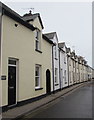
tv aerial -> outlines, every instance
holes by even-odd
[[[31,13],[33,12],[34,14],[34,7],[28,7],[26,8],[21,8],[24,10],[29,10],[30,14]]]

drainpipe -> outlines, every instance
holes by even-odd
[[[54,92],[54,62],[53,49],[54,45],[52,45],[52,69],[53,81],[53,94]]]

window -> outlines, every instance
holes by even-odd
[[[70,84],[72,82],[71,79],[71,70],[69,73],[70,80]]]
[[[69,64],[71,67],[71,58],[69,58]]]
[[[64,53],[64,62],[66,65],[66,55]]]
[[[75,69],[75,61],[73,61],[73,66]]]
[[[63,69],[62,68],[60,69],[61,73],[61,82],[63,79]]]
[[[40,31],[37,29],[36,28],[35,34],[36,46],[35,45],[36,49],[36,50],[40,50]]]
[[[35,88],[40,88],[40,76],[41,78],[40,73],[41,73],[40,70],[41,70],[41,66],[40,65],[36,65],[35,68]]]
[[[55,83],[59,82],[57,80],[57,79],[58,75],[57,77],[58,73],[58,69],[56,67],[55,69]]]
[[[57,50],[55,45],[55,58],[57,58]]]
[[[66,69],[64,72],[65,84],[67,83],[66,80]]]

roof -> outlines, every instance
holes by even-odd
[[[61,42],[63,43],[58,43],[58,47],[60,48],[64,48],[65,44],[65,42]]]
[[[56,32],[53,32],[49,33],[43,34],[50,39],[53,39],[55,34],[56,34]]]
[[[43,39],[50,43],[50,44],[54,44],[53,41],[52,41],[49,39],[43,34],[42,35]]]
[[[33,14],[29,13],[27,14],[26,14],[23,16],[22,17],[23,20],[28,22],[33,21],[38,17],[43,30],[44,27],[45,26],[43,26],[41,18],[39,13]]]
[[[0,3],[0,9],[2,9],[2,14],[4,14],[18,22],[28,28],[32,30],[33,32],[35,29],[36,28],[32,25],[23,20],[21,16],[7,6],[1,2]]]

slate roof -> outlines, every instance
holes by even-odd
[[[53,39],[55,34],[56,34],[56,32],[53,32],[49,33],[43,34],[50,39]]]

